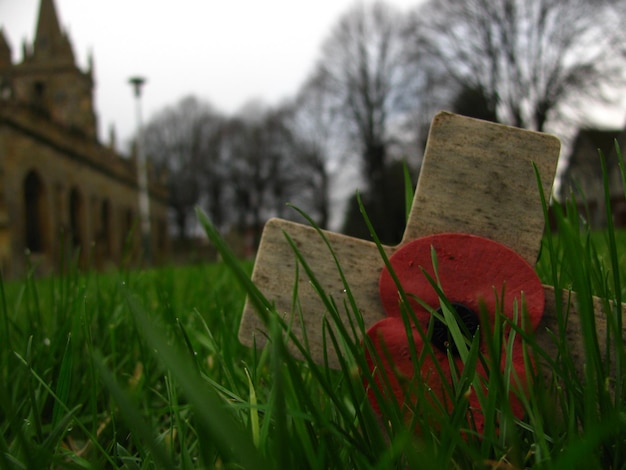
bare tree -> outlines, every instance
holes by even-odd
[[[227,165],[229,189],[235,219],[233,223],[241,230],[251,232],[258,239],[263,222],[271,216],[283,216],[291,185],[291,175],[287,168],[292,147],[291,134],[284,124],[280,115],[272,111],[264,110],[251,115],[234,117],[224,126],[220,150]]]
[[[413,106],[412,97],[408,90],[415,77],[409,68],[410,64],[406,60],[402,31],[403,17],[399,12],[383,2],[367,5],[357,4],[343,15],[323,46],[321,58],[315,71],[314,80],[333,100],[333,107],[343,120],[345,128],[358,148],[361,159],[361,172],[369,190],[377,195],[380,206],[372,209],[384,212],[387,191],[385,173],[389,157],[389,146],[399,119],[409,106]]]
[[[209,208],[212,216],[219,219],[221,206],[218,200],[223,189],[219,165],[217,161],[216,141],[222,118],[210,105],[190,96],[183,99],[178,103],[159,112],[149,121],[144,132],[144,138],[146,153],[157,168],[166,168],[169,180],[170,202],[173,209],[180,239],[187,236],[189,216],[193,213],[193,207],[203,199],[209,199]]]
[[[300,183],[299,191],[295,194],[297,203],[310,209],[310,215],[314,218],[320,227],[326,228],[330,222],[331,188],[330,159],[334,158],[335,167],[341,165],[341,159],[334,151],[338,145],[338,138],[336,130],[338,119],[337,112],[332,107],[332,102],[322,86],[314,79],[306,82],[295,99],[285,110],[286,124],[289,128],[293,136],[294,154],[297,164],[294,169],[298,172]]]
[[[249,215],[253,208],[255,196],[253,191],[256,187],[250,184],[254,174],[253,160],[250,141],[252,140],[251,131],[247,122],[240,118],[236,117],[227,120],[222,127],[220,142],[220,153],[227,166],[226,172],[229,192],[229,197],[231,210],[229,224],[237,226],[241,231],[251,224]]]
[[[476,90],[484,94],[486,109],[495,109],[498,121],[521,127],[543,131],[548,120],[557,118],[557,113],[583,99],[601,99],[617,81],[623,83],[623,57],[624,37],[617,10],[619,2],[586,0],[431,0],[417,8],[413,17],[413,50],[418,61],[438,61],[440,70],[457,82],[458,90]]]

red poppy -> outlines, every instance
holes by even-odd
[[[492,323],[481,328],[480,351],[485,356],[489,355],[484,340],[486,331],[495,331],[497,302],[503,315],[513,320],[516,308],[521,317],[522,293],[528,315],[527,331],[532,331],[539,325],[544,307],[544,290],[532,267],[514,251],[494,241],[467,234],[448,233],[429,236],[407,243],[390,258],[390,263],[408,299],[422,332],[428,332],[432,316],[428,309],[414,299],[419,299],[433,310],[441,312],[439,296],[424,273],[428,273],[432,279],[438,279],[443,292],[456,311],[458,320],[467,335],[473,335],[483,320]],[[375,379],[380,389],[387,380],[396,401],[408,410],[415,409],[415,396],[410,390],[415,369],[404,323],[402,317],[398,288],[386,267],[382,272],[379,284],[381,298],[387,317],[373,325],[367,332],[382,362],[382,370],[375,370]],[[439,320],[433,319],[432,336],[424,339],[416,326],[412,324],[412,335],[417,357],[421,357],[420,353],[426,341],[431,341],[433,354],[424,354],[420,368],[421,384],[450,412],[454,406],[449,391],[452,379],[451,364],[447,354],[452,354],[458,372],[463,369],[462,361],[446,326]],[[521,337],[516,334],[513,345],[512,365],[522,384],[526,382],[526,374]],[[468,421],[474,423],[480,433],[484,427],[484,419],[476,393],[470,390],[467,395],[469,402]],[[522,418],[524,409],[512,391],[509,402],[515,416]],[[374,410],[380,411],[374,392],[370,386],[368,396]],[[501,368],[506,362],[504,347],[509,339],[510,329],[505,328]],[[487,373],[479,360],[475,372],[486,379]],[[370,370],[374,372],[374,362],[368,352],[367,357]],[[436,252],[437,274],[433,266],[432,249]],[[486,311],[487,315],[481,317],[480,311]]]

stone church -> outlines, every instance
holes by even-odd
[[[53,0],[41,0],[33,46],[24,44],[22,62],[13,63],[11,46],[0,28],[0,268],[4,277],[22,276],[33,265],[42,273],[54,272],[70,259],[77,259],[80,266],[97,268],[142,261],[142,247],[149,249],[154,262],[164,259],[168,251],[167,223],[168,195],[165,183],[149,171],[150,240],[141,241],[138,219],[138,186],[136,158],[119,155],[113,146],[100,143],[97,136],[97,117],[93,105],[94,80],[91,58],[87,70],[81,70],[76,64],[72,45],[66,33],[61,28]],[[132,99],[130,87],[128,99]]]

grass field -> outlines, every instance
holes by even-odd
[[[553,358],[552,380],[544,381],[538,372],[528,399],[523,397],[524,419],[513,418],[508,402],[509,376],[496,370],[492,372],[483,406],[486,420],[500,425],[488,427],[479,437],[465,418],[467,403],[461,387],[451,389],[454,413],[435,413],[429,399],[418,400],[410,423],[395,402],[383,407],[381,417],[371,411],[364,388],[364,350],[358,339],[347,333],[340,338],[349,350],[343,370],[335,371],[294,359],[285,353],[288,336],[275,316],[269,315],[270,344],[263,350],[251,350],[238,344],[237,331],[246,293],[267,305],[247,280],[252,264],[233,259],[208,224],[208,233],[222,253],[224,263],[100,274],[72,272],[64,277],[3,283],[0,301],[0,463],[3,468],[317,468],[459,468],[502,469],[525,468],[626,468],[626,422],[624,346],[618,333],[622,322],[616,318],[609,343],[616,356],[617,375],[611,378],[602,362],[608,351],[586,350],[584,378],[571,374],[571,357]],[[612,229],[592,233],[573,211],[559,219],[559,234],[545,239],[537,271],[544,282],[619,301],[626,297],[626,233]],[[477,380],[470,366],[483,358],[471,347],[462,379]],[[595,334],[592,323],[585,333],[591,342]],[[528,356],[539,353],[528,345]]]

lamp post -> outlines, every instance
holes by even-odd
[[[142,77],[136,76],[129,79],[129,83],[133,86],[136,105],[137,134],[136,141],[137,176],[140,228],[143,252],[146,262],[151,263],[151,239],[150,216],[150,205],[148,187],[147,166],[143,146],[143,130],[141,108],[141,95],[142,87],[147,80]]]

